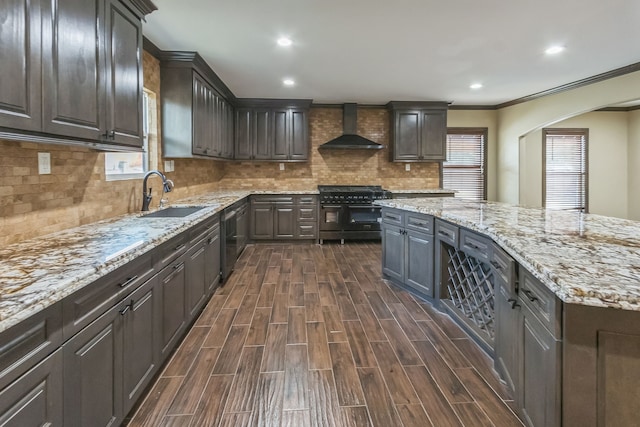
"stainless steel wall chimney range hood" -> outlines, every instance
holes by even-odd
[[[382,144],[372,141],[357,134],[357,105],[354,103],[345,103],[343,106],[343,135],[342,135],[319,146],[318,149],[354,149],[377,150],[384,148]]]

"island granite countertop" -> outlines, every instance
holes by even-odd
[[[640,222],[571,211],[557,211],[540,208],[528,208],[493,202],[477,202],[452,198],[425,198],[421,199],[399,199],[375,201],[378,205],[431,215],[483,234],[491,238],[562,300],[566,303],[640,311]]]

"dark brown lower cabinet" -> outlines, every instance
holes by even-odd
[[[382,267],[383,275],[397,283],[408,287],[423,297],[433,298],[434,293],[433,282],[434,237],[432,233],[433,227],[433,218],[429,216],[384,209],[382,216]]]
[[[10,385],[0,392],[0,420],[3,426],[12,427],[37,426],[63,426],[63,407],[62,380],[63,372],[62,349],[58,349]]]
[[[192,245],[186,255],[186,296],[185,300],[187,304],[185,311],[189,318],[193,318],[203,306],[206,300],[207,294],[207,284],[205,280],[205,269],[207,261],[206,255],[207,243],[206,237]]]
[[[77,334],[63,346],[64,368],[64,426],[113,426],[118,425],[140,396],[153,377],[161,362],[159,357],[160,341],[159,325],[162,315],[159,295],[158,276],[154,276],[122,301]]]
[[[161,364],[160,355],[160,327],[162,316],[158,282],[158,276],[155,276],[133,292],[125,301],[129,308],[123,315],[123,372],[124,406],[123,411],[125,416],[141,395]]]
[[[186,305],[185,301],[186,289],[185,261],[183,255],[159,272],[160,288],[160,295],[162,308],[161,341],[161,358],[164,360],[175,346],[180,338],[181,334],[187,326]]]
[[[520,395],[518,399],[522,414],[527,424],[533,427],[547,427],[560,426],[560,391],[561,343],[543,325],[527,306],[522,306],[519,324],[520,352]]]
[[[275,214],[274,221],[274,238],[279,239],[292,239],[295,235],[295,226],[294,205],[288,206],[276,206],[274,209]]]
[[[123,312],[128,305],[121,303],[109,310],[63,345],[64,385],[64,425],[68,427],[77,427],[92,426],[99,427],[119,425],[123,418],[122,376],[117,374],[122,372],[123,364]]]
[[[519,386],[517,382],[519,373],[520,341],[518,338],[519,328],[519,321],[521,314],[521,306],[517,301],[517,296],[511,293],[510,289],[510,285],[499,279],[495,279],[495,344],[494,348],[495,352],[495,366],[496,370],[504,381],[511,394],[514,398]],[[494,278],[499,276],[494,275]]]

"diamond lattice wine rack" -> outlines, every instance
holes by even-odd
[[[463,252],[455,249],[447,245],[443,245],[448,257],[446,265],[448,276],[447,284],[448,298],[441,301],[446,304],[485,341],[492,344],[494,337],[494,298],[492,272],[490,266]]]

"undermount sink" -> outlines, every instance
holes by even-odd
[[[206,207],[200,206],[196,206],[194,207],[170,207],[163,209],[147,214],[141,216],[141,218],[178,218],[185,217],[205,208]]]

